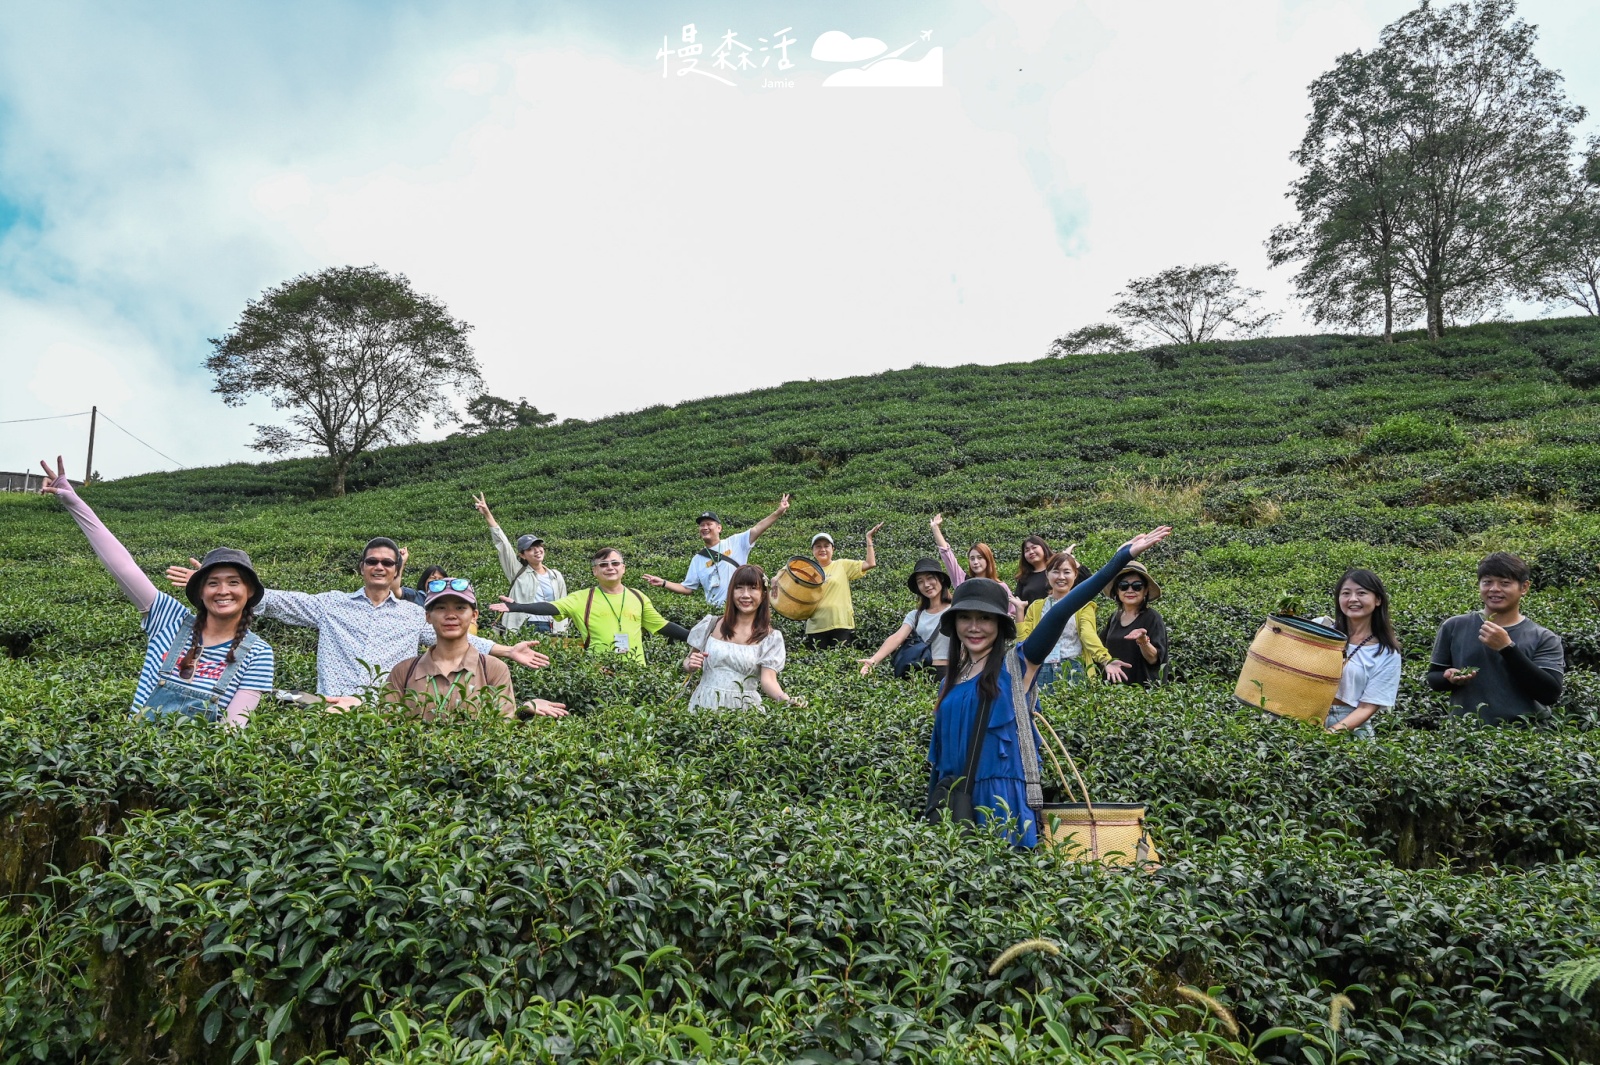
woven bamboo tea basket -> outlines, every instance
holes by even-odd
[[[1338,687],[1344,661],[1345,635],[1336,630],[1298,617],[1270,614],[1250,645],[1234,694],[1241,702],[1284,717],[1321,723],[1325,720]]]
[[[1146,829],[1146,803],[1092,803],[1086,786],[1063,742],[1046,719],[1037,713],[1034,720],[1043,725],[1072,772],[1084,801],[1080,803],[1045,803],[1040,812],[1040,843],[1056,848],[1070,860],[1098,862],[1110,866],[1140,868],[1148,871],[1159,867],[1159,857]],[[1073,789],[1051,744],[1047,742],[1044,746],[1065,790],[1071,795]]]
[[[791,558],[771,581],[771,606],[774,611],[791,620],[803,621],[811,617],[819,605],[826,577],[825,573],[813,559],[797,556]]]

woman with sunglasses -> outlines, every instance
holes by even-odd
[[[804,700],[785,694],[778,677],[786,662],[786,648],[782,632],[772,626],[767,577],[761,567],[749,563],[738,567],[730,578],[723,614],[705,616],[689,633],[687,641],[691,649],[681,665],[685,672],[703,671],[689,702],[690,709],[751,708],[762,706],[762,693],[782,703],[804,706]]]
[[[930,819],[942,817],[942,805],[952,788],[969,793],[979,824],[991,819],[1007,819],[1006,834],[1015,845],[1030,847],[1037,843],[1037,813],[1042,804],[1038,756],[1039,737],[1025,714],[1038,672],[1076,613],[1136,557],[1171,534],[1171,527],[1162,526],[1125,543],[1105,567],[1084,579],[1044,613],[1029,637],[1012,646],[1016,630],[1004,584],[983,579],[968,580],[957,590],[940,626],[952,642],[952,658],[936,704],[928,758],[931,768],[926,813]],[[970,784],[965,779],[975,740],[978,758]]]
[[[265,590],[245,551],[220,547],[199,560],[183,586],[189,606],[158,590],[127,551],[74,490],[59,456],[56,470],[41,462],[47,476],[40,491],[58,498],[86,536],[92,549],[143,617],[142,627],[149,637],[131,708],[150,717],[178,715],[243,726],[265,692],[274,690],[274,654],[272,648],[249,628]]]
[[[1102,642],[1114,660],[1106,666],[1106,680],[1111,683],[1138,683],[1151,686],[1159,682],[1168,660],[1168,634],[1164,619],[1150,604],[1160,599],[1161,590],[1142,563],[1131,562],[1119,572],[1106,591],[1118,604],[1101,633]]]
[[[936,513],[930,522],[936,546],[953,588],[959,587],[964,580],[972,578],[991,579],[1003,584],[991,546],[982,542],[975,542],[968,552],[968,566],[963,570],[942,531],[943,518],[941,513]],[[1027,604],[1013,596],[1011,600],[1013,615],[1020,619]]]
[[[424,586],[427,597],[422,608],[436,638],[433,646],[421,655],[398,662],[390,672],[383,693],[384,704],[402,708],[408,715],[427,720],[466,704],[494,710],[504,717],[516,717],[518,712],[510,670],[504,663],[476,649],[469,640],[478,616],[475,593],[469,579],[438,576],[428,580]],[[526,710],[536,715],[558,717],[567,715],[564,705],[536,699],[524,705]]]

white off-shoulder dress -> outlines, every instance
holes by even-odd
[[[762,705],[759,677],[762,667],[781,672],[786,662],[786,649],[783,634],[776,628],[757,644],[742,644],[723,640],[718,635],[722,614],[705,616],[691,631],[687,641],[692,648],[706,653],[700,681],[689,701],[690,708],[750,708]]]

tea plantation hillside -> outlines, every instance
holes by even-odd
[[[927,519],[942,510],[952,542],[989,541],[1009,573],[1027,532],[1100,562],[1129,534],[1169,521],[1178,532],[1146,559],[1162,584],[1177,681],[1154,692],[1097,686],[1054,692],[1044,704],[1099,800],[1148,802],[1162,868],[1125,873],[920,823],[932,686],[857,675],[853,652],[791,652],[783,683],[809,706],[711,714],[686,711],[678,647],[649,640],[650,666],[602,670],[558,643],[550,670],[515,673],[520,693],[567,701],[577,712],[566,720],[406,722],[367,709],[338,717],[274,702],[242,730],[134,724],[125,714],[144,643],[136,617],[54,500],[0,496],[0,1063],[158,1061],[1386,1062],[1530,1063],[1600,1061],[1600,955],[1600,552],[1600,324],[1590,319],[1476,326],[1434,343],[1316,336],[807,383],[581,422],[384,450],[350,471],[350,497],[319,499],[316,462],[239,465],[99,483],[85,495],[151,574],[223,542],[248,549],[270,586],[353,589],[357,548],[383,533],[495,595],[506,588],[469,493],[482,490],[509,531],[544,534],[552,563],[582,587],[593,548],[620,546],[637,588],[645,571],[680,578],[704,508],[740,530],[792,491],[795,507],[758,543],[753,559],[772,570],[826,529],[853,558],[877,521],[880,569],[853,587],[863,643],[875,646],[909,608],[904,573],[933,547]],[[1358,563],[1388,581],[1407,658],[1400,699],[1371,743],[1266,719],[1231,698],[1243,651],[1265,613],[1289,594],[1322,613],[1339,572]],[[1474,562],[1494,548],[1520,551],[1536,565],[1528,614],[1562,635],[1570,657],[1566,694],[1551,720],[1496,730],[1453,718],[1420,680],[1438,621],[1475,605]],[[314,686],[314,634],[263,622],[284,687]],[[698,600],[650,592],[668,617],[692,625]]]

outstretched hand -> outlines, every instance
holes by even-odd
[[[200,560],[190,557],[188,567],[177,565],[169,566],[166,571],[166,575],[170,583],[178,589],[186,589],[189,581],[193,575],[200,567]]]
[[[1110,683],[1124,683],[1127,679],[1132,666],[1119,660],[1113,660],[1104,666],[1106,680]]]
[[[789,493],[784,493],[780,499],[777,509],[780,514],[784,514],[790,509],[791,503],[791,497]]]
[[[1173,531],[1171,526],[1163,525],[1133,538],[1122,546],[1129,548],[1131,556],[1136,557],[1167,538]]]
[[[564,703],[535,698],[523,703],[520,709],[529,712],[534,715],[558,718],[568,716],[568,712]]]
[[[57,468],[52,470],[47,460],[41,460],[40,464],[45,474],[45,479],[40,489],[41,494],[75,495],[75,491],[67,474],[63,458],[59,454],[56,462]]]
[[[550,659],[544,654],[534,650],[535,641],[523,641],[509,647],[507,657],[512,660],[528,668],[536,669],[550,666]]]
[[[492,520],[492,515],[483,493],[478,493],[473,495],[473,504],[475,508],[481,515],[487,519]]]
[[[866,538],[870,540],[873,536],[883,528],[885,522],[880,522],[866,532]]]
[[[942,513],[936,513],[930,521],[930,526],[936,530],[939,530],[942,526],[943,518]]]
[[[643,575],[646,582],[655,587],[662,587],[667,583],[665,579],[656,575],[647,573]]]
[[[869,658],[857,660],[861,663],[860,668],[860,676],[868,676],[875,668],[878,663]]]
[[[488,609],[493,612],[504,614],[509,612],[508,604],[515,602],[511,598],[504,596],[500,596],[500,602],[489,604]]]

